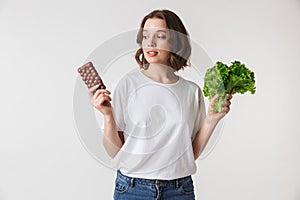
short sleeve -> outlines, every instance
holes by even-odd
[[[113,86],[112,87],[111,94],[112,92],[111,98],[112,96],[112,101],[111,101],[113,112],[114,118],[117,126],[117,130],[120,131],[124,131],[125,129],[125,123],[124,114],[126,102],[126,81],[123,79],[121,79],[118,83]]]
[[[204,100],[204,98],[200,87],[198,87],[196,94],[197,103],[196,107],[196,114],[195,123],[192,136],[192,141],[193,141],[198,131],[201,127],[203,123],[206,116],[206,110]]]

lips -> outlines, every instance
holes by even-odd
[[[158,51],[154,50],[150,50],[146,51],[146,52],[149,57],[153,57],[157,55],[158,53]]]

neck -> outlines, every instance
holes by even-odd
[[[144,74],[155,81],[162,83],[174,83],[178,80],[178,76],[174,74],[175,70],[171,67],[166,65],[154,63],[150,63],[148,69],[144,70],[143,71]]]

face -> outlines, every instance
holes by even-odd
[[[167,63],[170,53],[169,54],[170,48],[170,46],[168,40],[169,36],[167,30],[166,22],[164,20],[156,18],[149,18],[151,19],[147,19],[144,25],[143,34],[142,47],[145,58],[150,64],[163,64],[167,65]]]

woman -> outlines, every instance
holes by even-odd
[[[179,17],[174,12],[167,10],[154,10],[143,18],[137,37],[137,42],[141,47],[136,53],[136,60],[140,68],[125,75],[119,82],[114,90],[112,98],[109,91],[104,89],[95,90],[98,86],[89,89],[90,99],[95,108],[104,115],[104,138],[103,143],[107,152],[117,164],[118,168],[114,195],[114,199],[144,200],[142,199],[169,199],[188,200],[195,199],[193,181],[191,177],[196,171],[195,161],[200,155],[219,121],[229,112],[232,95],[227,93],[228,100],[223,102],[223,110],[219,113],[213,112],[211,106],[218,97],[211,99],[207,115],[205,111],[204,102],[201,90],[198,85],[175,74],[175,72],[187,66],[191,52],[191,45],[188,37],[188,33]]]

